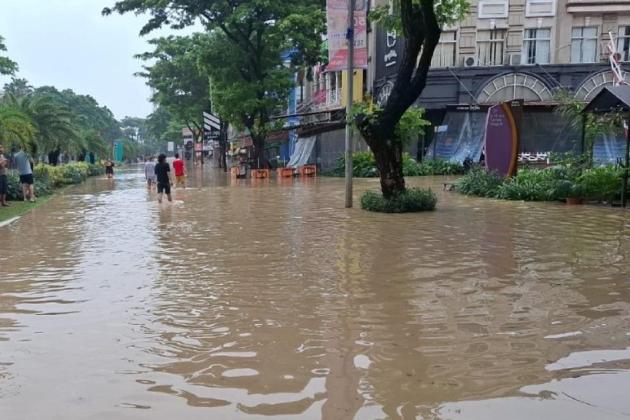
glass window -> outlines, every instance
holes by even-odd
[[[630,26],[623,26],[619,28],[617,44],[617,50],[621,57],[621,61],[630,61]]]
[[[523,53],[522,55],[524,64],[550,64],[550,52],[551,30],[548,28],[542,28],[540,29],[526,29],[524,34]]]
[[[506,31],[502,29],[495,29],[493,30],[483,30],[477,32],[477,48],[478,66],[498,66],[503,65],[506,34]]]
[[[456,31],[444,31],[441,35],[440,40],[434,52],[431,65],[433,67],[451,67],[455,66],[456,60],[456,49],[457,45],[456,40]]]
[[[592,63],[597,61],[597,27],[574,27],[572,31],[571,54],[571,63]]]

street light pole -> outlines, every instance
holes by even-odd
[[[347,54],[347,84],[346,107],[346,121],[345,144],[345,208],[353,208],[353,184],[352,139],[353,133],[351,115],[353,103],[354,67],[354,24],[355,0],[348,0],[348,26],[346,38],[348,43]]]

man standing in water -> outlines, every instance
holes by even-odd
[[[156,165],[154,161],[154,157],[150,156],[145,163],[145,178],[147,182],[147,186],[149,190],[151,190],[157,179],[156,180],[155,167]]]
[[[185,189],[185,179],[184,162],[180,157],[178,153],[175,154],[175,159],[173,162],[173,166],[175,174],[176,184],[177,188],[181,186]]]
[[[24,201],[30,200],[31,202],[35,202],[34,186],[34,182],[31,164],[31,160],[24,150],[21,147],[19,151],[15,156],[15,162],[18,170],[20,181],[22,188],[22,192]]]
[[[4,149],[2,145],[0,145],[0,206],[4,207],[9,206],[6,199],[8,192],[8,184],[7,171],[8,161],[4,155]]]
[[[162,202],[163,194],[165,193],[169,202],[172,202],[171,189],[170,169],[170,165],[166,161],[166,155],[160,154],[158,158],[158,162],[155,166],[155,170],[154,171],[157,178],[157,182],[158,202],[161,203]]]

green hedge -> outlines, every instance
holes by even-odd
[[[100,165],[95,165],[82,162],[73,163],[56,166],[41,164],[37,164],[34,169],[33,173],[35,184],[35,191],[37,196],[43,196],[51,194],[54,189],[69,185],[78,184],[84,181],[90,176],[100,175],[104,174],[104,168]],[[8,200],[22,200],[21,186],[19,182],[19,176],[15,173],[8,174]]]
[[[419,163],[411,157],[408,153],[403,153],[403,172],[404,176],[416,176],[447,175],[460,174],[464,173],[464,169],[461,164],[448,162],[441,160],[426,160]],[[379,174],[373,152],[355,152],[353,155],[353,176],[361,178],[378,177]],[[337,161],[335,168],[330,175],[337,176],[343,176],[345,172],[345,157],[341,156]]]
[[[431,190],[425,190],[417,188],[410,188],[404,193],[389,199],[384,198],[381,193],[370,191],[366,192],[361,198],[361,205],[364,210],[386,213],[404,213],[411,212],[430,211],[435,209],[437,202],[437,198]]]
[[[558,201],[571,197],[582,198],[593,201],[608,202],[615,200],[620,196],[623,171],[619,167],[609,166],[589,169],[577,170],[573,167],[561,166],[542,169],[520,169],[515,177],[503,179],[496,174],[480,169],[473,170],[455,182],[455,190],[462,194],[510,200],[537,201]]]

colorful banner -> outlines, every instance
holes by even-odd
[[[327,71],[340,71],[347,69],[348,49],[348,43],[346,38],[348,26],[347,19],[350,0],[327,0],[327,19],[328,37],[329,63],[327,67]],[[354,68],[367,68],[367,0],[355,0],[354,29]]]

